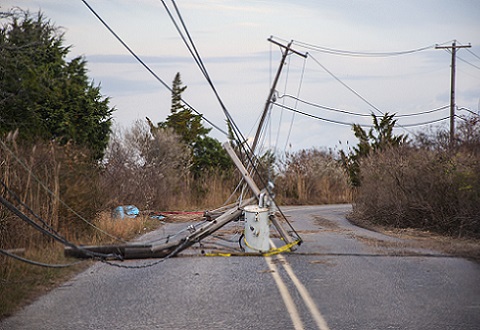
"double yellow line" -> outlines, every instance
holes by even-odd
[[[320,312],[311,296],[306,288],[297,277],[292,268],[285,258],[285,257],[279,254],[275,258],[280,261],[280,263],[297,289],[300,295],[320,330],[330,330],[324,318]],[[265,256],[265,259],[279,290],[285,305],[288,311],[295,329],[298,330],[304,329],[304,327],[296,306],[288,289],[285,283],[282,279],[278,270],[278,269],[271,256]],[[274,244],[270,239],[270,244],[276,249]]]

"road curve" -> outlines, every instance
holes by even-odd
[[[294,253],[270,257],[204,257],[188,250],[180,256],[148,268],[126,269],[97,263],[68,282],[42,297],[13,316],[0,323],[0,329],[229,329],[473,329],[478,329],[480,324],[480,264],[416,248],[407,242],[353,226],[344,217],[351,207],[347,205],[284,207],[284,212],[305,241]],[[141,266],[153,260],[134,260],[121,263],[128,266]],[[167,225],[147,237],[161,236],[175,225]]]

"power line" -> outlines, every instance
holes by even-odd
[[[383,112],[371,103],[349,86],[336,76],[329,70],[323,65],[314,57],[310,54],[308,55],[321,67],[336,80],[349,90],[379,113],[383,115],[385,115]],[[398,127],[402,128],[406,131],[416,136],[417,134],[409,130],[408,131],[408,127],[418,126],[416,125],[402,125],[398,124]],[[432,123],[439,121],[438,119],[437,121],[421,123],[421,125],[424,125]]]
[[[88,3],[86,0],[81,0],[85,5],[91,12],[123,46],[149,73],[167,89],[172,93],[172,88],[165,83],[137,54],[129,47],[101,17]],[[189,104],[183,99],[180,100],[185,103],[188,107],[213,127],[228,137],[229,134],[209,120],[202,114]]]
[[[284,86],[284,93],[286,93],[289,78],[290,70],[291,59],[292,58],[288,57],[288,61],[286,65],[286,72]],[[275,149],[277,148],[280,135],[280,130],[278,130],[274,147]],[[280,126],[282,122],[283,116],[283,111],[281,111],[278,125]],[[294,112],[292,118],[292,122],[293,124],[293,119],[295,114]],[[270,118],[270,128],[271,126],[271,116]],[[287,140],[288,142],[288,137]]]
[[[351,126],[354,124],[341,121],[326,118],[310,114],[290,107],[277,103],[272,103],[275,105],[284,109],[295,112],[308,117],[327,122],[346,126]],[[413,127],[422,126],[435,123],[440,122],[444,120],[449,119],[449,117],[446,117],[442,118],[418,123],[410,124],[399,125],[399,127],[403,128],[408,127]],[[369,124],[363,124],[359,126],[373,128],[376,126]]]
[[[23,262],[28,264],[49,268],[64,268],[73,266],[83,262],[85,261],[78,261],[73,263],[65,264],[49,264],[36,261],[35,261],[21,257],[13,253],[11,253],[3,249],[0,249],[0,254],[2,254],[6,256]]]
[[[280,99],[285,97],[290,98],[307,105],[325,110],[330,111],[351,115],[362,117],[371,117],[371,113],[367,114],[354,112],[346,110],[329,107],[325,106],[315,103],[304,100],[288,94],[285,94],[277,97]],[[419,112],[415,113],[404,114],[396,115],[397,118],[411,117],[416,116],[437,112],[445,109],[449,107],[449,104],[441,107],[429,110]]]
[[[409,127],[415,127],[428,125],[444,121],[445,120],[449,119],[449,117],[445,117],[441,118],[428,121],[418,123],[410,124],[404,124],[398,126],[402,128]]]
[[[190,53],[199,67],[201,71],[214,93],[227,120],[230,124],[234,135],[240,148],[244,151],[247,156],[247,158],[255,169],[255,160],[250,157],[254,157],[251,147],[241,142],[246,141],[246,140],[227,109],[217,90],[214,85],[212,80],[204,64],[192,38],[184,21],[180,11],[174,0],[171,0],[177,15],[188,38],[189,42],[186,39],[171,13],[163,0],[161,0],[172,21]]]
[[[0,183],[9,194],[22,206],[35,218],[41,222],[43,226],[47,228],[50,232],[58,237],[64,239],[66,242],[66,239],[62,237],[61,236],[58,232],[43,219],[39,216],[27,205],[22,201],[21,201],[20,197],[9,188],[3,180],[4,179],[0,179]]]
[[[360,57],[387,57],[404,55],[411,54],[423,51],[430,49],[432,49],[437,45],[431,45],[414,49],[408,50],[389,52],[365,52],[336,49],[312,44],[300,41],[294,41],[294,44],[301,47],[314,51],[335,55],[343,56]]]
[[[370,102],[367,100],[352,88],[345,83],[341,80],[323,65],[312,55],[308,54],[312,59],[330,75],[336,80],[362,100],[376,111],[383,115],[384,115],[384,113],[374,105]]]
[[[462,58],[457,55],[457,59],[458,59],[467,64],[475,68],[480,70],[480,67],[473,64],[466,60]]]
[[[187,41],[178,25],[175,20],[173,16],[163,0],[161,0],[169,16],[177,30],[187,48],[194,59],[197,65],[207,81],[219,103],[224,114],[226,118],[232,126],[237,139],[237,142],[245,140],[241,132],[227,109],[216,88],[207,70],[196,46],[190,34],[180,11],[174,0],[171,1],[174,7],[175,11],[186,34],[188,38],[189,43]]]
[[[179,14],[179,10],[174,1],[172,2],[179,18],[184,28],[188,38],[193,48],[193,51],[186,39],[184,35],[176,21],[167,5],[164,0],[160,0],[162,3],[167,13],[184,43],[200,69],[203,75],[207,77],[208,75],[194,43],[188,31],[185,26],[183,19]]]
[[[80,250],[84,252],[91,257],[98,258],[103,258],[101,259],[112,257],[119,259],[119,256],[114,254],[107,254],[99,253],[88,251],[70,242],[63,237],[55,233],[53,233],[41,227],[41,226],[31,219],[12,204],[4,198],[5,197],[0,196],[0,203],[4,205],[8,210],[14,214],[20,219],[28,224],[38,231],[45,235],[50,237],[66,246],[68,246],[76,250]],[[2,181],[3,185],[8,189],[6,185]]]
[[[170,11],[163,0],[161,0],[169,16],[181,37],[185,45],[194,59],[214,93],[227,120],[230,124],[234,135],[240,148],[244,151],[248,160],[252,166],[253,169],[258,173],[255,163],[255,156],[252,150],[248,144],[244,144],[245,138],[236,124],[216,89],[193,40],[184,21],[180,11],[174,0],[171,0],[177,15],[188,38],[189,42],[188,43]]]
[[[304,100],[288,94],[285,94],[278,97],[279,99],[284,98],[290,98],[307,105],[317,108],[325,110],[330,111],[346,114],[362,117],[371,117],[371,113],[367,114],[353,112],[345,110],[325,106],[311,102]]]
[[[71,212],[86,224],[105,235],[118,241],[125,242],[124,240],[113,235],[99,228],[92,223],[87,220],[74,210],[46,186],[33,172],[8,146],[0,139],[0,144],[3,148],[5,150],[10,153],[15,160],[29,173],[36,182],[40,184],[40,186],[54,198],[57,200]]]
[[[296,99],[299,99],[301,89],[303,81],[305,70],[307,58],[306,56],[304,59],[301,76],[300,81],[300,83],[297,91],[297,95]],[[291,133],[293,127],[293,123],[295,118],[295,113],[293,113],[287,137],[285,144],[284,151],[286,150]],[[295,104],[295,108],[296,108],[298,104],[296,100]]]
[[[480,59],[480,56],[477,55],[469,49],[467,48],[468,49],[464,49],[478,59]]]
[[[274,102],[272,104],[284,109],[309,117],[319,120],[336,124],[347,126],[352,126],[352,123],[348,123],[340,121],[325,118],[310,114],[293,108],[289,107],[285,105]],[[373,127],[373,125],[364,125],[368,127]]]
[[[475,116],[480,117],[480,114],[478,113],[476,113],[467,108],[463,107],[457,107],[457,111],[466,111]]]

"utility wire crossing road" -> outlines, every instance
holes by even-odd
[[[345,205],[282,208],[305,242],[294,253],[267,257],[204,257],[194,247],[183,251],[179,256],[149,268],[129,269],[113,267],[99,262],[60,287],[42,297],[13,316],[0,323],[0,329],[256,329],[477,329],[480,322],[480,265],[471,261],[417,248],[411,242],[390,237],[353,226],[346,221],[345,216],[352,208]],[[175,231],[186,224],[167,224],[156,232],[147,234],[146,240],[165,235],[169,230]],[[224,228],[227,232],[244,225],[240,223],[231,223]],[[148,260],[129,260],[122,264],[140,265]]]

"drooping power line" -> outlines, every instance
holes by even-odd
[[[360,113],[347,110],[330,107],[307,101],[288,94],[283,94],[285,95],[278,96],[278,99],[285,98],[290,98],[294,100],[313,107],[318,108],[329,111],[346,114],[361,117],[371,117],[371,113],[365,114],[367,113]],[[414,113],[404,114],[395,115],[396,118],[400,118],[417,116],[422,115],[429,114],[443,110],[449,107],[449,104],[441,107],[433,109],[418,112]]]
[[[91,12],[105,27],[122,45],[149,73],[167,89],[172,92],[171,87],[162,80],[142,59],[123,41],[120,37],[101,17],[88,3],[86,0],[81,0],[85,5]],[[187,102],[183,99],[180,100],[186,105],[193,111],[213,127],[228,137],[228,133],[216,125],[203,115]]]
[[[384,112],[383,112],[378,108],[362,96],[352,88],[345,83],[339,78],[335,75],[316,59],[313,55],[309,54],[309,57],[313,59],[315,63],[316,63],[325,71],[342,85],[353,93],[376,111],[382,115],[384,115]]]
[[[351,126],[355,123],[350,123],[337,120],[331,119],[326,118],[315,115],[310,114],[278,103],[272,103],[275,105],[282,108],[302,115],[322,121],[347,126]],[[402,128],[409,127],[415,127],[427,125],[443,121],[449,119],[449,117],[446,117],[433,120],[418,123],[398,125],[398,126]],[[361,126],[372,128],[376,126],[369,124],[362,124]]]
[[[374,52],[356,51],[337,49],[316,45],[309,43],[294,40],[294,44],[309,50],[314,51],[335,55],[343,56],[360,57],[387,57],[404,55],[411,54],[423,51],[430,49],[432,49],[437,45],[430,45],[414,49],[398,51],[380,52]]]

